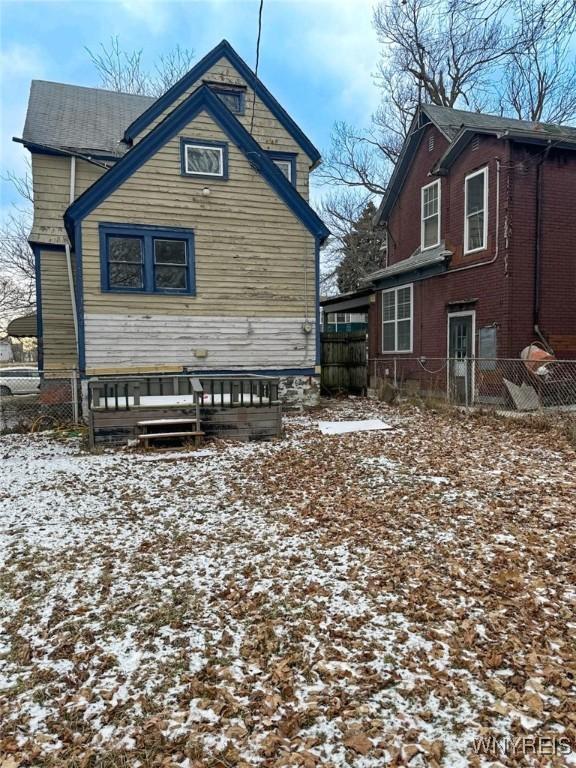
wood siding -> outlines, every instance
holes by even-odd
[[[42,243],[63,244],[68,241],[64,226],[63,215],[70,203],[70,180],[71,158],[32,153],[31,158],[33,182],[34,206],[34,220],[29,240]],[[76,165],[75,198],[81,194],[103,174],[105,169],[77,158]]]
[[[302,332],[304,317],[244,317],[169,315],[87,315],[85,322],[88,372],[95,375],[130,369],[131,373],[150,371],[150,362],[164,371],[176,371],[185,366],[199,370],[309,368],[315,365],[315,335]]]
[[[306,288],[310,315],[314,315],[314,238],[265,180],[251,166],[245,156],[204,111],[145,163],[83,221],[82,232],[85,312],[117,312],[120,305],[127,311],[148,309],[158,313],[182,314],[183,310],[205,315],[224,314],[285,314],[299,316],[305,314]],[[98,227],[99,222],[129,223],[192,228],[195,234],[197,297],[101,293],[100,288],[100,261]],[[182,177],[180,170],[180,136],[229,142],[229,180]],[[202,193],[206,186],[211,191],[208,197]]]
[[[254,98],[254,92],[250,87],[246,87],[245,114],[236,116],[246,129],[251,132],[256,141],[267,151],[290,152],[297,153],[297,190],[307,201],[309,192],[309,177],[310,159],[259,98]],[[185,92],[171,104],[169,108],[159,116],[135,139],[135,143],[141,140],[184,100],[205,81],[220,82],[224,84],[230,84],[247,86],[246,82],[229,62],[224,57],[209,70]],[[254,103],[254,121],[252,130],[252,109]]]
[[[77,366],[75,333],[65,252],[52,250],[40,250],[42,305],[42,322],[43,326],[42,343],[45,373],[69,371]]]

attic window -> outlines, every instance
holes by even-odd
[[[296,184],[296,153],[282,152],[266,152],[270,158],[287,179],[294,185]]]
[[[435,143],[435,139],[434,134],[430,134],[428,138],[428,150],[429,152],[433,151]]]
[[[228,179],[228,147],[227,143],[204,140],[200,141],[182,138],[181,143],[181,175],[205,178],[215,178]]]
[[[242,115],[245,113],[245,90],[241,88],[232,86],[211,86],[212,90],[232,113]]]
[[[477,134],[473,139],[471,143],[471,150],[473,151],[478,149],[479,145],[479,137]]]

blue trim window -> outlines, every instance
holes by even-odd
[[[225,105],[229,110],[235,114],[241,115],[245,115],[245,89],[232,86],[218,86],[210,85],[211,89]]]
[[[228,144],[222,142],[181,138],[181,171],[182,175],[204,178],[219,179],[228,179]]]
[[[296,162],[297,154],[295,153],[270,151],[266,153],[272,161],[279,169],[292,185],[296,187]]]
[[[101,280],[101,289],[105,292],[181,294],[195,294],[194,256],[194,234],[192,230],[176,228],[161,228],[139,225],[101,224],[99,228],[100,238]]]

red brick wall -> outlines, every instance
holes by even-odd
[[[479,328],[495,324],[497,328],[498,357],[517,358],[522,348],[536,339],[533,328],[534,252],[536,225],[536,169],[534,157],[542,148],[528,152],[523,148],[492,137],[480,136],[477,149],[467,148],[453,166],[449,175],[441,179],[441,237],[453,255],[449,269],[445,274],[414,283],[414,351],[395,357],[445,357],[447,353],[447,317],[450,303],[459,302],[476,311],[476,346]],[[576,344],[576,219],[572,210],[576,189],[576,157],[561,159],[552,152],[543,166],[543,219],[541,328],[553,339],[563,335],[565,345]],[[420,188],[434,179],[427,175],[448,144],[435,127],[429,126],[425,131],[414,161],[390,218],[390,264],[407,258],[420,246]],[[488,237],[486,250],[468,255],[463,254],[464,222],[464,179],[467,174],[488,166]],[[370,305],[370,357],[381,358],[381,292],[377,292],[375,303]],[[500,161],[498,231],[496,235],[498,160]],[[428,137],[434,134],[434,150],[428,151]],[[472,269],[461,269],[473,264],[482,264]],[[576,356],[569,350],[561,356]]]

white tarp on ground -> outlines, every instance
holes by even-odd
[[[352,432],[356,432],[378,430],[389,430],[394,428],[392,426],[378,419],[370,419],[372,420],[349,421],[332,422],[322,421],[318,422],[318,427],[323,434],[329,435],[342,434]]]

